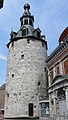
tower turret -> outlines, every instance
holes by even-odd
[[[44,36],[41,35],[41,31],[39,28],[35,29],[34,28],[33,24],[34,20],[34,18],[31,14],[29,10],[30,10],[30,6],[27,2],[24,6],[24,11],[23,15],[20,19],[21,23],[21,26],[18,32],[16,32],[12,31],[11,34],[10,41],[7,45],[8,49],[9,49],[8,58],[7,71],[6,86],[5,105],[5,118],[10,120],[18,118],[23,119],[28,118],[28,120],[30,116],[37,117],[37,119],[40,113],[40,115],[44,115],[45,111],[45,102],[43,107],[43,105],[42,99],[43,101],[47,99],[47,80],[46,71],[47,73],[46,65],[47,51],[47,43]],[[44,106],[44,110],[43,112],[43,108]]]

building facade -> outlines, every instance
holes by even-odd
[[[47,72],[46,68],[47,50],[47,42],[44,35],[41,35],[41,31],[39,28],[35,29],[33,24],[34,22],[34,16],[32,16],[29,10],[30,8],[30,6],[27,2],[24,6],[24,12],[21,18],[20,19],[21,25],[19,31],[17,32],[12,31],[11,34],[10,41],[7,45],[7,46],[9,50],[8,56],[7,73],[6,83],[5,98],[5,114],[4,116],[6,119],[21,118],[23,119],[24,117],[27,118],[31,116],[39,118],[37,117],[41,116],[47,116],[49,113],[48,108],[49,110],[49,102],[47,98]]]
[[[0,118],[1,120],[4,116],[4,110],[5,98],[5,84],[3,84],[0,88]]]
[[[47,60],[48,68],[48,73],[49,86],[48,88],[49,98],[50,116],[53,117],[60,116],[60,119],[63,120],[64,120],[64,116],[66,116],[65,119],[66,120],[68,119],[67,116],[68,118],[68,26],[63,32],[60,37],[59,40],[59,45],[51,54],[48,58]]]

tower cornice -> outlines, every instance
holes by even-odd
[[[15,41],[26,38],[28,39],[35,40],[35,39],[41,41],[45,43],[46,47],[46,49],[48,49],[47,45],[47,41],[46,41],[43,39],[33,36],[24,36],[22,37],[16,37],[9,42],[6,46],[7,46],[8,49],[10,47],[8,46],[12,43],[11,42]]]

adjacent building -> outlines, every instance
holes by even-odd
[[[5,98],[5,84],[3,84],[0,88],[0,118],[1,120],[4,116],[4,110]]]
[[[63,32],[60,37],[59,40],[59,45],[51,54],[48,58],[47,60],[48,68],[48,76],[49,86],[48,90],[49,98],[50,116],[52,117],[57,116],[61,116],[61,120],[63,120],[62,116],[68,116],[68,26]],[[67,120],[67,118],[64,119]]]

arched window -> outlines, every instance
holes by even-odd
[[[25,19],[24,21],[24,25],[28,25],[28,19]]]

